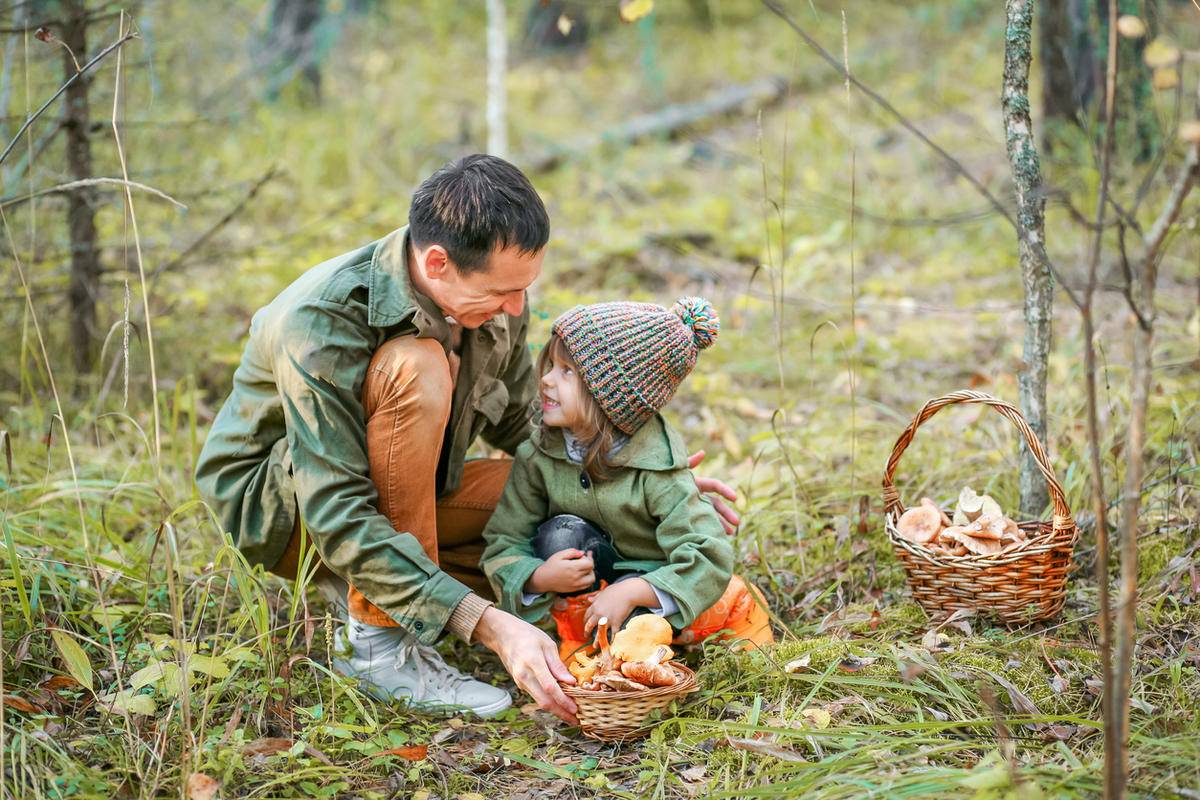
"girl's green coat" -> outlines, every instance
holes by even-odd
[[[732,575],[734,551],[714,508],[699,492],[686,461],[686,451],[680,435],[657,413],[614,456],[609,478],[596,481],[584,477],[582,466],[568,459],[561,429],[540,427],[519,449],[503,495],[484,533],[487,546],[481,563],[504,609],[532,622],[544,616],[556,596],[548,593],[526,607],[522,601],[526,582],[543,561],[532,554],[532,539],[539,523],[560,513],[581,516],[609,532],[621,557],[617,569],[640,572],[648,582],[675,598],[680,610],[667,619],[677,629],[683,629],[721,597]]]

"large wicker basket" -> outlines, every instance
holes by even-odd
[[[582,732],[589,737],[604,741],[623,741],[645,737],[653,727],[647,724],[647,719],[653,710],[666,707],[674,700],[698,689],[695,673],[685,666],[672,662],[677,675],[677,682],[671,686],[636,691],[608,692],[587,690],[565,686],[563,691],[575,701]]]
[[[984,393],[964,389],[927,402],[896,442],[884,474],[883,491],[886,531],[896,555],[904,566],[914,598],[932,616],[946,615],[966,609],[1013,625],[1051,618],[1062,609],[1065,599],[1065,585],[1078,532],[1061,487],[1049,465],[1045,451],[1019,410],[1010,404]],[[1021,431],[1048,485],[1053,507],[1052,522],[1034,521],[1018,523],[1028,536],[1026,542],[1015,550],[995,555],[945,556],[931,552],[898,536],[896,522],[905,509],[893,482],[896,466],[920,426],[945,406],[956,404],[985,404],[1011,421]]]

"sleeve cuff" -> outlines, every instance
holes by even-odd
[[[469,644],[475,629],[480,619],[486,610],[494,604],[473,593],[468,593],[455,608],[451,615],[447,624],[447,630]]]
[[[659,616],[668,617],[678,612],[679,608],[678,604],[673,596],[656,586],[650,584],[658,601],[658,607],[650,610],[653,613]]]

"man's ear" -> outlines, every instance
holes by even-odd
[[[435,244],[429,246],[424,255],[425,273],[429,279],[445,279],[453,268],[449,259],[447,251],[440,245]]]

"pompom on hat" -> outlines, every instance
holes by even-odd
[[[699,297],[683,297],[669,309],[653,304],[629,302],[615,302],[573,307],[557,319],[552,329],[567,347],[587,388],[616,427],[631,436],[671,399],[679,385],[695,366],[699,351],[712,345],[720,330],[719,318],[709,301]]]

